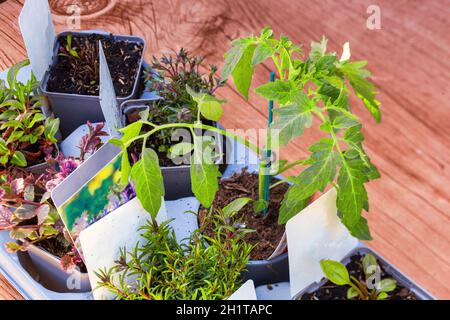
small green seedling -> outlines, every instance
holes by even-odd
[[[347,299],[352,299],[357,298],[361,300],[383,300],[389,297],[388,293],[396,289],[397,283],[393,278],[379,279],[380,272],[380,268],[377,263],[376,258],[371,254],[369,253],[364,256],[362,263],[365,279],[358,279],[354,276],[350,275],[345,265],[337,261],[331,260],[323,260],[320,262],[322,270],[327,278],[333,283],[339,286],[350,286],[347,292]]]

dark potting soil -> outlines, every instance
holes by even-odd
[[[67,242],[62,235],[58,235],[60,236],[50,238],[37,242],[35,245],[41,249],[57,257],[57,258],[61,258],[65,256],[65,255],[72,250],[72,244]],[[87,270],[84,264],[78,266],[82,273],[86,273]]]
[[[189,163],[183,163],[177,164],[171,159],[167,156],[167,151],[170,147],[178,142],[170,143],[171,131],[169,130],[163,130],[159,132],[166,138],[163,141],[158,134],[151,135],[147,140],[146,146],[153,149],[157,154],[159,159],[159,163],[161,167],[175,167],[185,165],[189,165]],[[136,140],[130,145],[129,150],[129,154],[140,155],[142,148],[142,140]],[[128,125],[141,119],[139,115],[140,110],[135,110],[127,114],[126,123]],[[148,125],[143,125],[141,133],[149,132],[152,128]],[[222,173],[227,165],[225,164],[219,164],[219,168]],[[203,122],[207,125],[213,126],[215,124],[211,121],[205,120]],[[162,150],[160,150],[160,146],[166,147]],[[153,122],[159,125],[162,123]],[[130,161],[134,162],[131,157]]]
[[[311,293],[305,293],[299,300],[347,300],[347,291],[350,286],[338,286],[329,281],[328,281],[317,290]],[[351,257],[351,261],[346,266],[349,271],[350,275],[356,277],[359,281],[365,282],[365,276],[363,270],[362,263],[363,255],[357,254]],[[389,293],[389,300],[417,300],[416,295],[407,288],[402,286],[397,283],[397,286],[395,290]],[[381,279],[390,278],[396,279],[386,272],[381,262],[377,261],[381,269]]]
[[[80,58],[76,58],[64,51],[67,44],[67,36],[59,37],[60,49],[56,64],[51,66],[47,87],[48,91],[53,92],[99,96],[99,74],[98,41],[101,40],[105,55],[109,68],[117,97],[124,97],[129,96],[132,92],[144,47],[141,43],[120,40],[115,40],[113,35],[105,35],[94,34],[90,35],[73,35],[71,47],[75,50]]]
[[[269,198],[268,215],[264,220],[261,213],[255,214],[252,203],[245,206],[239,213],[236,218],[241,220],[246,226],[246,228],[255,230],[255,232],[249,233],[244,240],[251,244],[256,246],[251,253],[251,260],[263,260],[268,258],[276,248],[285,232],[285,225],[279,225],[277,221],[280,204],[288,188],[288,184],[281,184],[270,190]],[[259,179],[257,174],[251,173],[244,169],[239,173],[234,173],[231,177],[221,180],[219,184],[219,189],[213,204],[213,208],[222,208],[237,198],[248,197],[257,200],[258,196]],[[205,220],[201,218],[208,213],[210,209],[201,208],[199,212],[200,220]],[[213,231],[212,226],[205,226],[206,233],[211,235]],[[279,180],[271,179],[272,183]]]

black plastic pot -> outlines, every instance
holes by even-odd
[[[190,165],[178,165],[180,166],[165,167],[161,167],[165,189],[165,200],[174,200],[186,197],[194,196],[191,186]],[[156,98],[154,99],[140,99],[125,101],[120,107],[122,119],[122,125],[127,126],[127,116],[128,114],[137,110],[144,110],[147,104],[151,103],[160,99]],[[224,172],[227,166],[227,155],[225,151],[227,148],[227,139],[223,137],[222,142],[223,154],[224,154],[223,158],[218,160],[219,168],[222,173]],[[214,127],[220,127],[218,123],[214,122]]]
[[[272,284],[282,282],[289,282],[289,266],[288,253],[286,252],[270,260],[250,260],[246,266],[247,271],[243,275],[244,281],[253,280],[256,287],[262,285]]]
[[[386,272],[390,275],[401,285],[409,289],[416,295],[417,299],[422,300],[436,300],[432,295],[412,281],[386,260],[377,253],[371,249],[361,244],[361,245],[354,249],[340,261],[345,265],[349,263],[351,257],[357,254],[364,255],[370,253],[375,256],[379,264],[383,267]],[[307,293],[311,293],[317,290],[328,281],[326,278],[319,282],[315,282],[308,286],[292,298],[295,300],[299,300],[303,295]]]
[[[49,70],[47,70],[41,82],[42,91],[46,94],[52,109],[54,115],[60,119],[60,129],[63,138],[67,137],[74,130],[88,121],[93,122],[104,122],[105,120],[100,104],[100,100],[99,96],[95,96],[52,92],[48,91],[47,87],[49,76]],[[140,62],[132,92],[128,97],[116,97],[119,104],[123,102],[137,97],[141,86],[142,80],[141,74],[143,62],[143,56],[145,51],[146,45],[145,41],[140,37],[117,35],[113,35],[114,39],[118,40],[134,42],[144,45],[143,51]],[[54,52],[52,65],[58,64],[59,38],[67,36],[68,32],[63,32],[57,36],[54,46]],[[104,35],[108,33],[99,31],[91,32],[71,32],[72,35],[78,35],[97,34]]]

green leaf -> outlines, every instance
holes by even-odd
[[[183,156],[191,153],[194,147],[193,144],[185,142],[180,142],[182,143],[179,143],[170,147],[169,152],[170,156],[168,157],[171,158],[171,159],[177,156]]]
[[[56,135],[59,129],[60,121],[58,118],[52,118],[50,117],[45,120],[44,127],[45,128],[44,133],[46,139],[52,143],[56,143],[57,142]]]
[[[261,198],[261,199],[256,200],[253,204],[253,209],[255,213],[257,213],[261,212],[268,207],[268,205],[267,201]]]
[[[134,164],[131,170],[132,179],[135,180],[135,189],[137,197],[141,202],[144,209],[148,211],[154,219],[157,215],[161,206],[162,198],[164,195],[164,184],[158,157],[155,151],[149,148],[145,148],[141,155],[141,159]]]
[[[129,178],[131,171],[131,167],[128,156],[128,152],[126,150],[122,152],[121,161],[121,170],[120,185],[125,187],[129,182]]]
[[[323,272],[328,279],[332,282],[337,285],[346,285],[350,284],[350,279],[349,274],[347,269],[344,265],[337,261],[331,260],[321,260],[320,264]]]
[[[9,144],[18,140],[23,136],[24,132],[19,129],[18,129],[15,131],[9,136],[7,142],[6,140],[6,144]]]
[[[223,114],[223,110],[222,105],[224,101],[216,98],[213,96],[206,93],[202,93],[196,92],[186,84],[186,90],[193,99],[197,104],[201,114],[206,119],[213,121],[218,121]]]
[[[350,287],[347,291],[347,299],[349,300],[353,299],[359,295],[356,289],[352,287]]]
[[[317,61],[320,58],[325,55],[327,48],[327,44],[328,40],[323,36],[320,42],[311,42],[311,48],[309,56],[310,60],[313,62]]]
[[[360,240],[368,241],[372,240],[372,237],[369,229],[367,220],[363,217],[361,217],[359,221],[356,225],[348,227],[347,227],[349,231],[352,236],[357,238]]]
[[[21,250],[22,248],[22,246],[16,242],[7,242],[6,244],[5,242],[6,251],[9,253],[15,253]]]
[[[393,279],[389,278],[385,279],[382,279],[379,284],[379,291],[384,292],[390,292],[394,290],[397,286],[397,281]]]
[[[36,113],[33,118],[28,125],[27,128],[32,128],[37,122],[44,121],[46,119],[45,115],[44,115],[41,113]]]
[[[202,98],[198,104],[201,113],[204,118],[213,121],[218,121],[221,117],[223,113],[223,110],[222,105],[224,101],[218,99],[211,95],[207,94],[203,94]]]
[[[238,63],[233,67],[232,74],[235,85],[238,91],[243,95],[245,99],[248,99],[248,93],[251,83],[253,75],[254,68],[252,64],[252,59],[255,49],[255,45],[246,46]]]
[[[372,254],[368,253],[363,257],[363,258],[362,262],[364,274],[365,274],[366,278],[370,277],[375,271],[378,264],[376,259]]]
[[[294,184],[290,187],[283,200],[280,208],[279,219],[279,223],[284,223],[297,214],[297,213],[308,205],[310,197],[316,192],[320,190],[323,191],[329,182],[333,181],[336,174],[336,155],[333,149],[333,142],[328,139],[322,139],[309,148],[312,154],[308,162],[312,164],[300,173],[294,180]]]
[[[256,92],[268,100],[272,100],[277,102],[281,105],[288,103],[291,99],[293,91],[290,82],[280,80],[276,80],[262,85],[255,89]]]
[[[246,197],[242,197],[244,198],[240,198],[236,199],[227,205],[222,209],[223,213],[227,215],[228,216],[232,216],[236,213],[240,211],[243,207],[249,203],[253,199]]]
[[[384,300],[388,298],[390,296],[385,292],[380,292],[377,297],[376,299],[379,300]]]
[[[347,62],[342,64],[340,70],[345,76],[348,79],[356,94],[363,102],[366,107],[372,115],[377,122],[381,122],[381,112],[379,107],[380,103],[375,99],[376,95],[376,89],[373,83],[369,82],[366,78],[370,76],[370,72],[363,68],[367,63],[367,61],[356,61],[354,62]]]
[[[281,144],[286,145],[293,139],[303,134],[305,127],[310,127],[312,123],[311,106],[311,102],[303,92],[296,95],[300,97],[295,100],[295,104],[276,109],[275,113],[277,116],[273,123],[270,125],[270,129],[275,130],[279,130],[279,139]]]
[[[15,151],[11,158],[11,163],[20,167],[25,167],[27,166],[27,162],[25,157],[23,153],[19,151]]]
[[[25,66],[29,65],[30,61],[27,59],[25,60],[20,62],[12,66],[9,70],[7,76],[7,81],[10,89],[14,89],[15,87],[16,79],[17,75],[21,68],[25,67]]]
[[[120,131],[123,135],[121,139],[122,142],[126,144],[128,141],[134,138],[140,134],[142,127],[142,122],[138,121],[136,122],[134,122],[123,128],[119,129],[119,133]]]
[[[361,160],[357,159],[355,160],[347,160],[342,162],[337,181],[338,186],[337,201],[337,207],[342,215],[342,221],[351,231],[361,220],[361,213],[364,206],[368,200],[367,193],[364,186],[365,175],[363,170],[364,166]]]
[[[216,165],[211,160],[209,156],[205,159],[205,151],[209,152],[211,148],[208,146],[205,147],[201,137],[194,137],[194,151],[191,157],[191,166],[190,170],[192,191],[196,197],[204,207],[209,208],[212,204],[218,189],[218,178],[221,174]]]
[[[241,59],[243,55],[245,50],[249,44],[244,42],[245,43],[239,43],[238,45],[234,45],[226,52],[224,56],[225,60],[224,61],[224,65],[222,75],[222,80],[226,80],[235,68],[238,63]]]
[[[265,43],[261,43],[257,45],[252,58],[252,65],[253,67],[263,62],[268,58],[274,53],[274,50],[269,44]]]

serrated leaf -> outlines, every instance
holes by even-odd
[[[293,184],[288,190],[281,204],[279,216],[279,223],[285,223],[294,216],[309,203],[309,198],[316,192],[320,190],[323,191],[329,182],[333,181],[336,174],[336,156],[333,150],[333,143],[328,139],[322,139],[309,148],[313,153],[308,161],[311,165],[300,173],[295,179]]]
[[[327,48],[327,44],[328,40],[323,36],[320,42],[316,42],[312,41],[311,44],[311,48],[309,56],[309,59],[314,62],[316,61],[326,53]]]
[[[342,163],[337,181],[338,186],[339,186],[337,194],[337,207],[342,215],[342,221],[351,231],[361,220],[361,213],[364,206],[368,200],[367,193],[364,186],[364,181],[365,177],[363,173],[364,166],[361,160],[347,160]]]
[[[268,58],[274,53],[274,50],[269,44],[265,43],[262,43],[258,44],[254,52],[252,59],[252,66],[255,66],[263,62]]]
[[[369,82],[366,78],[370,76],[370,72],[363,68],[367,63],[367,61],[356,61],[354,62],[347,62],[343,64],[340,68],[340,70],[345,76],[348,79],[356,94],[363,102],[366,107],[372,115],[377,122],[381,122],[381,112],[379,107],[380,103],[375,99],[376,95],[376,89],[373,83]]]
[[[292,96],[293,90],[289,82],[283,81],[278,79],[274,81],[264,84],[255,89],[255,91],[266,99],[275,101],[282,105],[286,104],[290,101]]]
[[[137,196],[145,210],[147,210],[153,218],[156,218],[162,203],[162,198],[164,195],[164,184],[158,157],[155,151],[149,148],[145,148],[141,155],[141,159],[134,164],[131,171],[132,178],[135,182],[135,190]]]
[[[321,260],[320,264],[323,272],[328,279],[332,282],[337,285],[346,285],[350,283],[350,279],[349,274],[347,269],[344,265],[337,261],[329,260]]]
[[[356,225],[352,226],[347,226],[347,227],[349,231],[352,236],[357,238],[360,240],[368,241],[372,240],[372,237],[369,229],[367,220],[363,217],[361,217],[359,221]]]
[[[295,104],[276,109],[275,113],[277,116],[273,123],[270,125],[270,129],[275,130],[279,130],[279,139],[281,144],[286,145],[290,142],[289,141],[303,134],[305,128],[310,127],[312,123],[312,118],[309,100],[304,93],[298,94],[304,98],[298,99],[301,103],[295,103]]]
[[[247,45],[243,51],[241,58],[235,66],[231,73],[237,90],[242,94],[245,99],[248,99],[248,93],[251,83],[253,75],[254,68],[252,64],[252,59],[255,49],[255,45]]]
[[[240,61],[243,54],[246,48],[249,44],[247,43],[240,43],[242,44],[232,46],[225,54],[224,57],[224,65],[222,73],[222,80],[226,80],[235,68],[239,61]]]
[[[9,242],[5,243],[6,252],[11,253],[15,253],[21,250],[22,246],[16,242]]]
[[[191,166],[190,170],[192,191],[196,197],[204,207],[209,208],[212,204],[218,189],[218,179],[221,175],[221,174],[217,167],[208,156],[205,159],[205,150],[208,154],[210,147],[206,145],[206,151],[201,137],[194,137],[194,151],[191,157]]]

